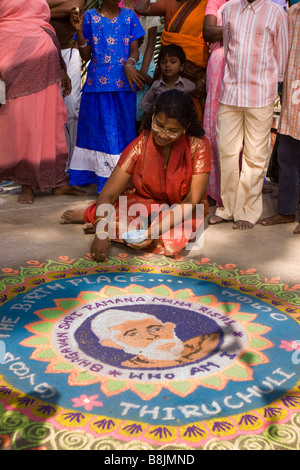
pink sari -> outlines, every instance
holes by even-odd
[[[224,73],[225,64],[224,49],[222,42],[217,42],[210,45],[210,50],[211,54],[208,61],[206,73],[206,90],[207,92],[203,122],[203,126],[205,133],[211,144],[212,152],[212,166],[207,190],[207,194],[216,201],[216,204],[219,208],[223,206],[222,200],[220,194],[220,169],[216,135],[216,131],[217,117],[219,105],[219,99]],[[217,25],[221,26],[222,22],[221,13],[227,1],[224,0],[223,5],[217,10]]]
[[[65,173],[68,152],[66,142],[64,126],[67,117],[67,113],[61,93],[60,86],[61,66],[59,53],[50,35],[54,32],[49,23],[50,17],[50,10],[46,0],[35,0],[30,2],[26,0],[0,1],[0,44],[5,44],[5,54],[0,54],[0,72],[7,87],[7,103],[0,108],[0,181],[5,179],[20,183],[42,191],[48,188],[54,188],[66,182]]]

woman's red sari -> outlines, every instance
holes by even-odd
[[[121,155],[118,165],[122,170],[131,175],[132,186],[125,191],[122,196],[127,196],[126,204],[119,200],[115,205],[115,218],[111,219],[109,233],[116,231],[109,237],[114,241],[122,242],[121,235],[129,229],[133,230],[145,224],[147,229],[147,217],[153,212],[158,214],[160,205],[166,204],[166,209],[162,215],[167,216],[168,208],[175,204],[180,204],[189,192],[192,176],[197,174],[209,172],[211,163],[211,151],[209,142],[205,137],[199,138],[182,135],[173,145],[167,167],[165,170],[162,148],[156,145],[153,139],[152,132],[146,130],[130,144]],[[195,210],[193,216],[182,224],[176,226],[161,236],[151,249],[152,253],[170,255],[178,254],[196,234],[203,222],[203,217],[198,221]],[[92,204],[85,212],[85,222],[94,223],[95,219],[96,204]]]

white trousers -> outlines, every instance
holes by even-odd
[[[67,144],[69,155],[67,166],[67,171],[69,168],[70,162],[76,144],[77,134],[78,118],[81,96],[81,58],[78,49],[73,48],[71,49],[62,49],[62,56],[65,62],[67,69],[67,73],[71,81],[72,87],[72,91],[70,95],[64,98],[64,100],[68,114],[67,122],[65,127]]]
[[[273,117],[274,103],[262,108],[242,108],[220,104],[218,113],[217,128],[217,138],[221,175],[221,196],[224,207],[218,207],[215,214],[226,220],[236,221],[241,220],[255,224],[259,219],[262,213],[262,191],[265,168],[269,152],[269,138]],[[241,169],[240,168],[240,153],[243,149]]]

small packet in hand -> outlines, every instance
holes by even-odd
[[[0,105],[6,103],[6,87],[4,81],[3,82],[0,78]]]

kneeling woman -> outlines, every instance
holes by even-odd
[[[92,257],[99,262],[106,262],[110,248],[110,240],[125,243],[121,235],[130,228],[147,228],[147,238],[141,243],[127,244],[131,247],[169,256],[178,254],[188,243],[204,221],[203,216],[199,217],[196,207],[204,201],[211,163],[211,150],[210,145],[198,120],[191,96],[177,90],[170,90],[163,93],[158,97],[149,127],[124,150],[115,169],[99,195],[96,203],[81,211],[69,210],[63,214],[61,223],[69,223],[84,222],[86,233],[96,233],[91,248]],[[203,214],[206,215],[207,205]]]

